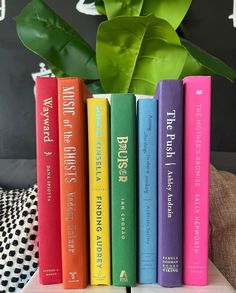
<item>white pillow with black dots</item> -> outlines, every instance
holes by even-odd
[[[35,185],[27,189],[15,189],[11,190],[0,188],[0,293],[14,292],[19,293],[37,269],[38,265],[38,223],[37,200],[37,186]]]

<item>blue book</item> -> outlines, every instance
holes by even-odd
[[[139,175],[139,244],[139,283],[147,284],[150,283],[156,283],[157,267],[157,107],[158,107],[156,99],[140,99],[138,102],[138,153]]]

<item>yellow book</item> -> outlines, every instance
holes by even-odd
[[[111,270],[110,247],[110,203],[109,180],[109,104],[106,98],[95,98],[87,100],[88,118],[88,139],[89,161],[89,187],[90,225],[90,279],[91,285],[110,285],[111,281]]]

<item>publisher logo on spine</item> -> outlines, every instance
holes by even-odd
[[[77,278],[77,272],[69,272],[70,278],[69,282],[78,282],[79,280]]]
[[[127,274],[125,270],[122,270],[120,274],[120,282],[128,282],[128,278]]]
[[[198,90],[200,89],[196,90],[195,94],[198,95],[202,95],[203,94],[203,90]]]

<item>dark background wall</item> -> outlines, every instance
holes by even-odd
[[[0,159],[5,158],[35,158],[35,125],[34,96],[33,92],[34,82],[32,77],[32,73],[36,73],[40,71],[40,64],[42,60],[23,46],[18,39],[15,27],[15,21],[11,18],[18,14],[25,4],[29,2],[25,0],[6,0],[6,16],[4,20],[0,21]],[[192,5],[184,21],[184,25],[189,39],[216,56],[219,57],[236,69],[236,28],[233,27],[233,21],[227,18],[233,11],[233,1],[209,0],[193,0]],[[219,77],[213,79],[212,114],[211,149],[219,151],[236,151],[236,133],[235,129],[236,121],[236,84]],[[77,0],[45,0],[53,8],[75,28],[94,48],[97,25],[102,18],[88,16],[80,14],[76,9]]]
[[[6,0],[6,16],[4,20],[0,22],[0,158],[35,158],[36,154],[35,145],[35,107],[33,89],[34,85],[34,81],[32,77],[32,73],[36,73],[40,71],[40,64],[43,60],[28,50],[22,45],[17,36],[15,24],[13,17],[19,14],[20,10],[30,1],[24,0],[19,1],[15,0]],[[76,28],[87,41],[94,46],[97,26],[99,22],[100,17],[90,17],[80,14],[76,9],[77,0],[67,0],[66,5],[64,0],[49,0],[44,1],[53,8],[75,28]]]
[[[219,0],[193,0],[189,11],[184,21],[184,25],[187,31],[188,39],[197,44],[202,48],[206,50],[210,53],[220,58],[229,65],[236,70],[236,27],[234,27],[232,19],[227,18],[233,13],[233,5],[236,0],[229,0],[225,1]],[[215,151],[227,151],[236,152],[236,147],[236,81],[233,83],[221,77],[216,77],[213,79],[212,98],[211,149]],[[235,12],[235,20],[236,18],[236,10]]]

